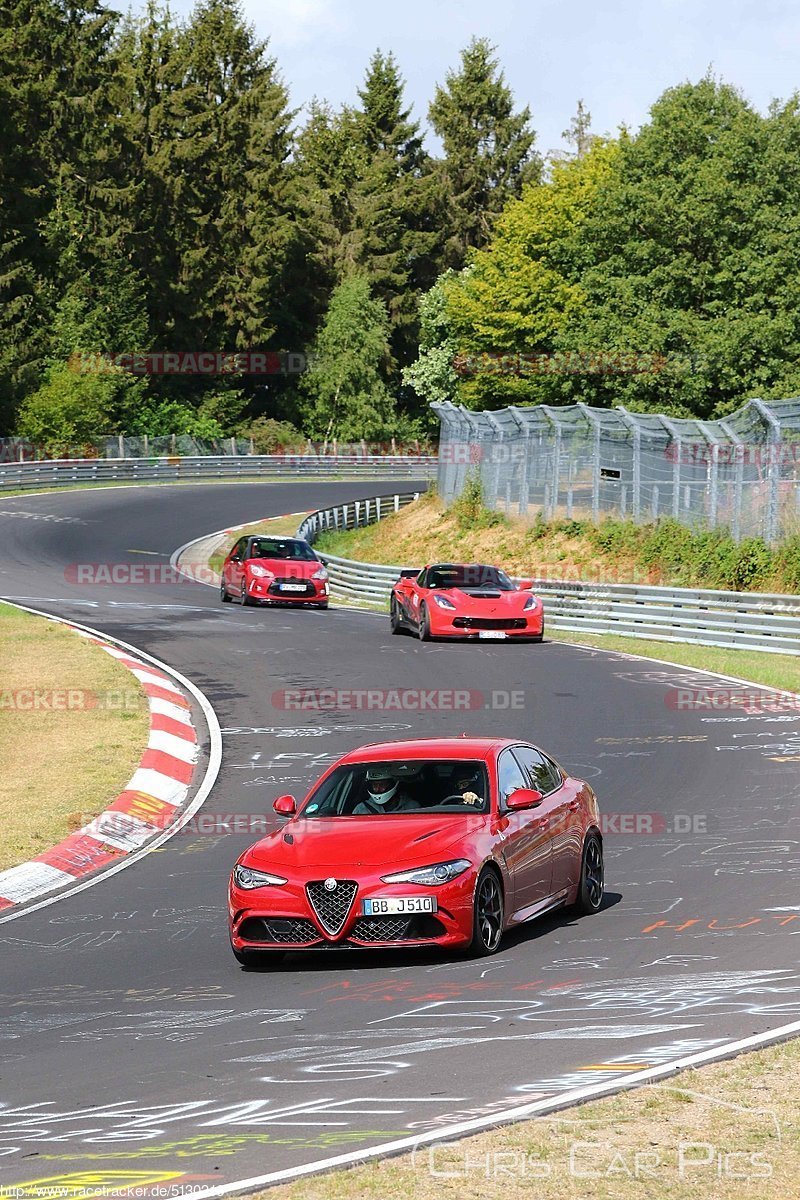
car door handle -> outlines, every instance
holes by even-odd
[[[577,812],[580,808],[580,801],[574,800],[569,803],[568,808],[568,812]]]

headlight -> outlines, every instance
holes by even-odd
[[[440,885],[450,881],[471,867],[469,860],[459,859],[401,872],[382,877],[382,883],[409,883],[430,886]]]
[[[266,886],[278,886],[286,884],[288,880],[284,877],[238,865],[234,868],[233,875],[234,881],[238,887],[249,890]]]
[[[323,567],[322,567],[312,575],[312,579],[319,580],[328,580],[328,571]]]
[[[434,593],[433,599],[440,608],[452,610],[456,610],[456,605],[447,598]]]
[[[541,604],[541,602],[538,597],[532,595],[527,598],[523,610],[524,611],[535,609]]]
[[[250,572],[253,576],[261,578],[272,577],[272,573],[259,565],[255,564],[250,564],[249,567]]]

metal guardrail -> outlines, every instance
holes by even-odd
[[[535,578],[535,589],[545,600],[545,623],[565,631],[606,633],[670,642],[692,642],[706,645],[800,655],[800,597],[791,595],[580,582],[560,582]],[[400,575],[401,566],[361,562],[325,553],[333,593],[348,599],[388,605],[391,588]],[[322,531],[353,529],[380,520],[418,498],[419,493],[400,493],[317,511],[304,520],[297,533],[313,543]]]
[[[257,456],[181,457],[172,458],[53,460],[0,465],[0,492],[67,486],[83,483],[173,481],[192,479],[230,479],[260,477],[325,477],[421,479],[434,478],[437,467],[436,456],[282,455]]]

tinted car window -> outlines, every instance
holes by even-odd
[[[316,561],[317,557],[312,548],[305,542],[300,540],[281,538],[254,538],[251,543],[248,558],[254,558],[275,559],[284,560]]]
[[[520,788],[527,788],[531,785],[511,750],[504,750],[500,756],[498,763],[498,783],[501,806],[502,808],[507,797],[510,793]]]
[[[442,589],[455,588],[490,589],[504,591],[516,590],[514,585],[504,572],[495,567],[483,564],[439,564],[430,568],[428,575],[428,586]]]
[[[557,767],[539,751],[531,747],[514,747],[514,755],[518,759],[528,778],[528,786],[546,795],[561,786],[562,779]]]

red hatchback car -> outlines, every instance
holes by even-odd
[[[324,564],[308,542],[298,538],[274,536],[243,536],[233,546],[223,564],[220,579],[220,598],[224,603],[237,599],[242,605],[271,603],[312,605],[319,608],[327,608],[329,600],[328,573]]]
[[[422,571],[404,570],[392,590],[390,605],[391,632],[397,634],[405,630],[416,633],[421,640],[444,637],[489,640],[525,640],[539,642],[543,641],[544,615],[542,600],[531,592],[532,582],[525,580],[516,585],[500,568],[483,564],[463,564],[442,563],[425,566]]]
[[[438,946],[487,956],[497,951],[505,930],[564,905],[579,913],[596,913],[603,900],[603,848],[597,799],[588,783],[569,777],[553,759],[532,745],[507,739],[458,737],[377,744],[350,751],[329,768],[299,806],[292,796],[280,796],[273,808],[290,820],[244,852],[232,872],[229,889],[229,926],[233,954],[242,965],[269,963],[288,950]]]

